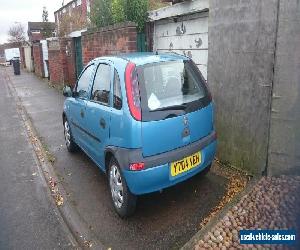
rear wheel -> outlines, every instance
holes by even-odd
[[[121,172],[118,164],[115,158],[112,157],[109,164],[109,170],[108,175],[111,194],[112,202],[115,209],[119,216],[122,218],[128,217],[134,213],[136,206],[136,201],[137,199],[135,195],[131,193]]]
[[[66,146],[69,152],[74,152],[78,150],[78,146],[77,145],[74,141],[72,135],[70,127],[67,119],[64,119],[64,133]]]

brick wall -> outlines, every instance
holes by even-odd
[[[64,79],[64,69],[65,57],[61,47],[64,45],[64,40],[54,40],[48,42],[48,58],[49,64],[50,82],[54,84],[63,84],[65,80]]]
[[[63,71],[61,67],[60,58],[60,52],[59,50],[49,49],[48,52],[49,71],[50,75],[50,82],[54,84],[58,84],[63,82]]]
[[[43,59],[42,52],[42,47],[41,43],[34,43],[33,46],[33,52],[34,68],[35,74],[41,77],[45,76],[44,75]]]
[[[74,46],[72,38],[65,38],[63,39],[50,41],[48,44],[48,58],[49,62],[50,82],[54,84],[59,84],[63,85],[66,84],[70,85],[74,85],[76,81],[75,68],[75,57]]]
[[[111,26],[94,31],[90,31],[82,33],[82,55],[83,63],[85,66],[88,62],[96,57],[121,53],[132,52],[136,52],[137,48],[137,38],[136,25],[130,21],[125,23]],[[66,84],[74,86],[76,80],[75,53],[74,42],[72,38],[64,38],[62,39],[49,41],[48,46],[48,55],[49,63],[50,81],[54,84]]]
[[[131,22],[127,22],[122,24],[114,25],[110,26],[93,31],[89,31],[82,33],[82,48],[83,64],[85,65],[91,60],[97,57],[107,55],[111,55],[120,53],[137,52],[137,37],[136,24]]]

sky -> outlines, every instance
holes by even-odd
[[[39,22],[42,21],[42,16],[43,6],[46,6],[49,14],[49,21],[54,21],[54,12],[62,6],[63,0],[0,0],[0,44],[7,42],[8,37],[7,34],[9,27],[13,25],[17,22],[19,22],[24,26],[26,34],[27,34],[28,21],[35,21]],[[65,4],[71,0],[64,0]]]

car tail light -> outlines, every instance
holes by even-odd
[[[131,163],[129,167],[131,169],[129,170],[135,171],[139,171],[143,169],[144,169],[144,163],[142,162],[140,163]]]
[[[139,88],[138,77],[136,69],[135,64],[129,62],[126,68],[125,75],[125,81],[127,97],[129,107],[132,117],[138,121],[141,121],[141,108],[140,93]]]

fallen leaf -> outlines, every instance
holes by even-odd
[[[64,200],[62,196],[59,194],[57,194],[55,200],[57,206],[59,206],[63,205]]]
[[[84,242],[85,246],[89,247],[90,249],[92,246],[92,242],[90,241],[85,240]]]

